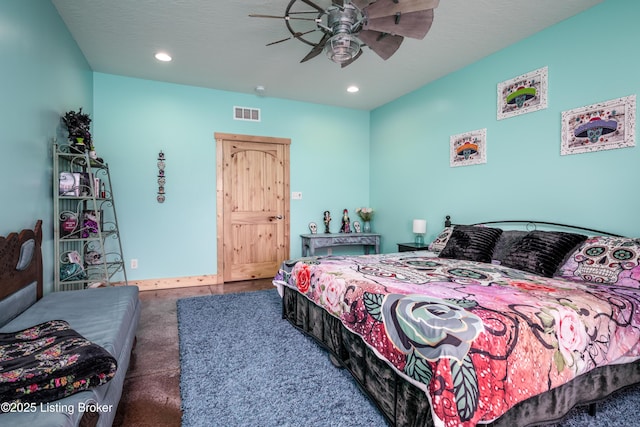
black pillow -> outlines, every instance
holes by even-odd
[[[513,244],[505,256],[502,261],[502,265],[537,274],[546,277],[552,277],[560,264],[571,251],[585,240],[587,236],[572,233],[562,232],[538,231],[532,231],[519,241]]]
[[[502,233],[501,229],[487,227],[469,226],[459,225],[454,227],[453,231],[445,247],[439,255],[439,257],[484,262],[488,263],[491,262],[493,251],[497,241]]]
[[[527,231],[517,230],[504,230],[502,234],[498,240],[495,246],[493,254],[492,259],[501,262],[504,257],[508,254],[511,247],[517,242],[524,238],[528,233]]]

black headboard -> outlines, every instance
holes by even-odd
[[[511,224],[523,224],[527,230],[535,230],[537,225],[541,225],[557,227],[564,229],[591,233],[594,235],[604,235],[616,237],[625,237],[618,234],[608,232],[580,226],[552,222],[532,220],[501,220],[497,221],[489,221],[470,224],[464,224],[467,225],[488,225]],[[458,224],[452,223],[450,215],[447,215],[445,219],[445,227],[450,227]]]

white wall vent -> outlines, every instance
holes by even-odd
[[[234,106],[234,120],[260,121],[260,109],[254,108]]]

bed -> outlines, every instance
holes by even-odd
[[[393,426],[523,426],[538,425],[559,420],[577,405],[589,404],[591,413],[596,410],[595,402],[624,387],[640,383],[640,240],[587,228],[532,221],[496,221],[467,225],[453,225],[448,216],[442,233],[430,244],[430,252],[406,252],[381,255],[308,257],[283,262],[274,282],[283,298],[283,318],[324,346],[337,366],[345,367]]]

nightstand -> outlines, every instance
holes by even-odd
[[[428,249],[428,244],[417,244],[413,242],[408,242],[410,243],[398,243],[398,252],[417,251],[427,251]]]

